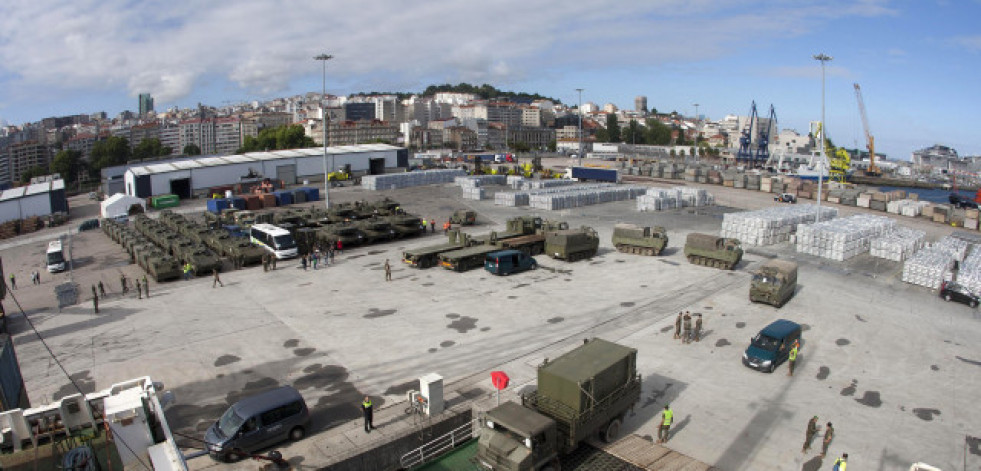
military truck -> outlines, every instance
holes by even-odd
[[[665,228],[658,226],[640,226],[632,224],[616,224],[612,236],[612,243],[619,252],[652,256],[659,255],[668,244],[668,237]]]
[[[597,253],[599,242],[599,237],[593,228],[586,226],[579,227],[581,228],[550,231],[546,233],[544,252],[552,258],[572,262],[593,257]]]
[[[559,469],[558,456],[573,452],[582,441],[598,433],[603,440],[609,443],[617,439],[624,416],[639,400],[641,389],[641,378],[636,372],[636,358],[637,350],[594,337],[582,345],[551,362],[546,359],[538,368],[538,389],[534,393],[522,395],[520,405],[512,401],[506,402],[488,411],[481,417],[476,459],[486,468],[505,471],[535,471],[543,469]]]
[[[472,210],[457,210],[450,216],[449,221],[451,224],[464,225],[474,225],[476,222],[476,212]]]
[[[688,233],[684,253],[689,262],[693,264],[725,269],[733,269],[739,262],[743,254],[740,242],[736,239],[719,237],[711,234],[695,233]]]
[[[423,247],[404,251],[402,261],[411,267],[419,268],[423,269],[435,266],[439,263],[438,256],[442,253],[460,249],[466,246],[466,234],[461,234],[456,229],[448,232],[448,241],[442,244]]]
[[[182,264],[190,262],[194,269],[195,276],[210,275],[214,269],[221,271],[222,267],[221,259],[213,252],[207,248],[198,245],[197,247],[189,248],[179,252],[175,256]]]
[[[749,298],[751,302],[757,302],[769,304],[780,308],[794,295],[797,283],[798,264],[795,262],[775,259],[767,262],[758,269],[754,274],[750,285]]]

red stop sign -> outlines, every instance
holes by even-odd
[[[509,381],[509,377],[504,372],[500,371],[491,372],[491,376],[492,382],[495,388],[499,390],[502,390],[508,387]]]

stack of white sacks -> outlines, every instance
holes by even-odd
[[[886,203],[887,212],[895,214],[899,214],[910,217],[920,216],[924,207],[929,205],[929,202],[904,199],[902,200],[890,201]]]
[[[918,251],[904,263],[901,281],[934,289],[938,289],[943,281],[948,277],[953,267],[954,257],[951,253],[935,247],[927,247]]]
[[[494,197],[496,205],[509,206],[525,206],[530,205],[531,196],[544,195],[562,195],[577,191],[598,190],[602,189],[617,188],[619,185],[608,183],[580,183],[572,182],[574,185],[559,185],[558,187],[548,188],[531,189],[513,192],[497,192]],[[531,181],[518,182],[519,186]]]
[[[882,235],[871,240],[870,251],[871,256],[899,262],[904,261],[924,246],[926,234],[924,231],[898,226],[893,231]]]
[[[975,246],[959,266],[957,277],[957,282],[966,287],[975,293],[981,293],[981,247]]]
[[[676,187],[671,189],[656,189],[652,188],[647,190],[646,194],[637,197],[637,211],[656,211],[686,207],[698,207],[714,205],[714,196],[703,189],[684,187]]]
[[[758,210],[724,214],[720,236],[738,239],[743,245],[752,246],[762,246],[780,243],[788,241],[799,225],[814,222],[818,213],[815,205],[785,205]],[[821,220],[828,220],[837,217],[838,209],[821,207]]]
[[[623,200],[633,199],[647,191],[646,187],[623,185],[611,185],[605,187],[591,188],[572,187],[558,192],[543,193],[535,192],[530,195],[529,204],[532,208],[548,210],[559,210]]]
[[[894,220],[884,216],[860,214],[845,218],[835,219],[812,224],[799,224],[797,230],[797,251],[821,257],[839,261],[843,261],[869,251],[871,239],[893,230],[896,224]]]
[[[486,192],[483,186],[496,184],[501,185],[505,184],[507,180],[505,175],[480,175],[476,176],[462,176],[454,178],[454,183],[462,188],[462,198],[472,200],[481,200],[486,198]]]
[[[949,236],[946,236],[934,245],[934,247],[950,254],[956,260],[961,261],[966,258],[969,247],[969,243],[965,240]]]
[[[360,183],[364,189],[371,190],[388,190],[427,185],[453,182],[455,177],[466,175],[465,171],[461,169],[441,169],[437,170],[418,171],[403,173],[363,176]]]

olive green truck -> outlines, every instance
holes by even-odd
[[[769,304],[780,308],[794,295],[797,284],[798,264],[795,262],[775,259],[767,262],[758,269],[754,274],[751,282],[749,296],[750,301]]]
[[[616,441],[625,415],[639,399],[641,390],[641,378],[636,372],[636,349],[600,339],[594,338],[552,361],[545,360],[538,368],[538,388],[536,392],[522,396],[521,404],[508,401],[488,411],[481,417],[476,459],[484,468],[499,471],[559,470],[559,457],[575,450],[582,441],[596,435],[607,442]]]
[[[684,253],[688,261],[693,264],[731,270],[739,263],[744,252],[738,239],[730,238],[724,238],[709,234],[697,233],[688,233]]]

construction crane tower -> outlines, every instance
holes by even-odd
[[[861,89],[858,83],[854,83],[854,87],[865,134],[866,142],[870,157],[870,162],[866,174],[870,176],[880,176],[881,172],[875,163],[875,150],[874,137],[871,133],[868,120]]]

